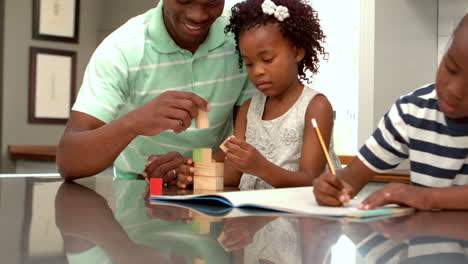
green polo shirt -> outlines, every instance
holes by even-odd
[[[196,129],[194,119],[189,130],[179,134],[167,131],[153,137],[141,136],[134,139],[117,158],[114,164],[117,177],[133,178],[142,172],[149,155],[162,154],[173,151],[180,152],[183,156],[190,157],[193,148],[212,147],[215,152],[224,139],[231,134],[233,129],[232,114],[233,107],[249,99],[256,90],[249,80],[246,71],[238,68],[238,56],[235,50],[235,41],[231,35],[225,35],[224,28],[228,21],[227,16],[222,16],[214,22],[206,39],[194,54],[178,46],[169,35],[164,25],[162,14],[163,1],[159,1],[157,7],[130,20],[106,38],[95,51],[87,67],[82,85],[72,110],[85,113],[95,117],[106,123],[119,118],[131,111],[140,107],[166,91],[181,91],[192,92],[206,99],[213,107],[209,113],[210,129]]]

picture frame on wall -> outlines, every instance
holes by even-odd
[[[29,104],[28,119],[29,123],[60,124],[65,124],[69,118],[70,110],[75,98],[76,90],[76,52],[67,50],[45,49],[46,48],[30,47],[29,92]]]
[[[79,43],[79,27],[80,5],[80,0],[33,0],[33,39],[52,41],[58,41],[74,43]]]

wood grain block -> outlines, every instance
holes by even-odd
[[[193,186],[194,190],[208,190],[219,191],[223,190],[224,186],[224,177],[201,176],[195,175],[194,178],[194,182]]]
[[[208,112],[203,111],[199,109],[198,111],[198,115],[196,119],[196,128],[200,129],[205,128],[209,128],[210,126],[209,121]]]
[[[195,162],[194,165],[194,175],[196,176],[217,177],[223,177],[224,175],[224,163],[210,162]]]
[[[207,221],[199,220],[192,220],[191,225],[192,223],[192,230],[194,233],[201,234],[209,234],[210,232],[211,226],[211,222]]]
[[[233,136],[229,136],[231,137],[226,138],[220,146],[220,149],[224,152],[226,153],[228,150],[228,149],[225,145],[225,143]]]
[[[211,216],[206,215],[201,213],[195,212],[197,211],[192,211],[193,214],[192,219],[193,220],[209,222],[220,222],[224,219],[220,218],[215,218]],[[212,191],[209,193],[213,193]]]
[[[197,259],[193,259],[192,263],[195,264],[206,264],[205,260],[203,259],[195,258]]]
[[[192,150],[192,160],[195,162],[212,162],[212,149],[210,148],[196,148]]]
[[[223,232],[225,231],[221,232],[217,239],[217,240],[221,245],[222,243],[226,238],[225,232]]]

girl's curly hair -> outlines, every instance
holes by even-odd
[[[281,5],[288,8],[290,16],[281,22],[274,16],[263,13],[261,6],[264,0],[247,0],[234,5],[231,9],[232,14],[229,23],[225,29],[226,33],[233,32],[236,43],[236,51],[240,55],[239,44],[239,34],[254,27],[265,25],[269,23],[277,23],[283,36],[291,41],[295,46],[305,49],[305,56],[298,66],[298,74],[300,79],[310,82],[305,73],[306,68],[314,74],[318,73],[320,55],[325,58],[327,54],[322,46],[326,38],[321,28],[319,19],[316,11],[308,4],[308,0],[271,0],[277,5]],[[239,67],[241,68],[243,64],[241,57],[239,55]]]

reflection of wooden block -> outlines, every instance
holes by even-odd
[[[196,119],[196,128],[208,128],[210,127],[209,123],[208,112],[205,112],[199,109],[197,118]]]
[[[216,218],[193,211],[192,221],[193,220],[209,222],[218,222],[222,221],[222,218]]]
[[[194,189],[199,190],[199,189],[206,190],[212,190],[216,191],[223,190],[224,184],[224,177],[202,176],[195,175],[194,178]]]
[[[226,236],[224,232],[225,231],[221,232],[222,233],[218,236],[217,240],[221,245],[222,243],[226,238]]]
[[[203,259],[196,258],[198,259],[193,259],[193,262],[191,263],[196,264],[206,264],[205,260]]]
[[[208,234],[210,233],[211,223],[210,221],[198,220],[192,220],[192,230],[194,233],[201,234]]]
[[[195,176],[216,177],[220,177],[224,176],[224,163],[210,162],[195,162],[194,165],[194,174]]]
[[[192,150],[192,160],[195,162],[212,162],[212,152],[211,148],[197,148]]]

